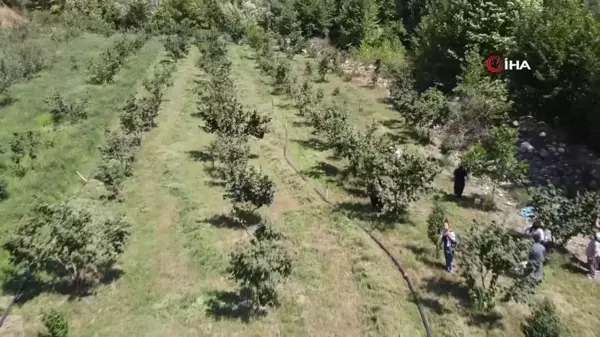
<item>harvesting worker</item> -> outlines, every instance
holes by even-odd
[[[446,269],[449,272],[453,272],[453,260],[456,247],[458,244],[458,239],[456,235],[451,227],[448,219],[444,220],[442,235],[441,236],[441,244],[444,252]]]
[[[546,248],[542,243],[542,236],[538,233],[534,233],[533,236],[534,242],[530,249],[530,263],[533,268],[533,272],[532,276],[537,283],[541,283],[543,280],[543,269],[544,257],[546,252]]]
[[[589,279],[598,280],[598,268],[600,268],[600,232],[596,232],[592,237],[588,245],[586,252],[589,272],[588,277]]]
[[[468,176],[468,173],[466,169],[463,165],[462,162],[454,171],[454,192],[455,196],[459,198],[462,197],[463,192],[465,187],[465,182]]]

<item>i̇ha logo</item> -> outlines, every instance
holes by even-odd
[[[490,72],[494,73],[498,73],[504,70],[522,70],[524,69],[531,70],[531,69],[527,61],[503,59],[499,56],[490,56],[486,61],[486,67]]]

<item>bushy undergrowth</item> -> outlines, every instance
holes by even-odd
[[[91,84],[101,84],[111,82],[118,71],[125,61],[126,57],[137,52],[143,45],[148,36],[143,35],[131,37],[123,35],[112,44],[108,49],[104,51],[97,57],[89,61],[88,68],[88,79]]]

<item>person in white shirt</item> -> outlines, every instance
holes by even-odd
[[[586,252],[589,271],[588,278],[598,280],[598,270],[600,262],[600,232],[596,232],[590,241],[587,248]]]
[[[545,244],[547,242],[547,238],[544,231],[542,222],[538,220],[535,220],[533,224],[524,228],[524,230],[525,234],[533,238],[535,236],[539,237],[541,243]]]
[[[454,266],[453,260],[456,247],[458,243],[458,238],[451,227],[448,219],[445,219],[444,221],[440,244],[441,244],[443,249],[446,262],[446,270],[449,272],[453,272]]]

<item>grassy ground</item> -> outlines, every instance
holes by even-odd
[[[18,176],[10,162],[4,161],[1,167],[0,174],[8,183],[9,198],[0,203],[0,229],[3,233],[10,230],[11,226],[25,214],[33,204],[34,195],[38,200],[51,202],[62,200],[76,191],[81,185],[81,180],[76,172],[80,172],[85,176],[89,175],[99,159],[99,147],[104,143],[104,129],[113,127],[117,119],[117,112],[128,96],[138,90],[138,82],[145,77],[149,67],[157,61],[157,55],[162,51],[162,46],[158,40],[152,39],[135,55],[130,56],[115,77],[114,82],[108,85],[96,86],[87,84],[87,61],[98,54],[111,44],[111,39],[85,34],[67,43],[59,44],[52,66],[31,80],[23,80],[12,86],[10,91],[13,102],[0,108],[0,140],[6,147],[13,132],[39,131],[43,142],[53,142],[52,146],[41,146],[38,157],[22,178]],[[65,99],[88,98],[88,119],[75,125],[62,125],[57,131],[49,124],[50,120],[47,106],[43,100],[56,88]],[[0,252],[0,266],[6,266],[6,256]]]
[[[53,306],[68,313],[73,336],[402,336],[411,337],[424,336],[422,325],[405,283],[389,259],[354,222],[373,228],[366,198],[357,191],[337,184],[337,175],[344,164],[330,159],[330,153],[320,150],[319,142],[303,124],[288,99],[271,95],[270,80],[261,75],[246,48],[235,45],[230,54],[239,99],[248,107],[273,114],[272,131],[262,140],[253,142],[254,164],[261,167],[275,181],[277,189],[274,203],[260,213],[286,235],[294,260],[292,277],[281,287],[282,305],[265,317],[249,317],[246,308],[240,304],[235,285],[227,278],[228,254],[248,238],[244,230],[232,227],[219,216],[229,212],[230,206],[222,197],[222,188],[209,176],[205,153],[212,137],[197,126],[203,122],[191,115],[196,111],[195,80],[204,76],[195,65],[199,52],[194,48],[186,59],[180,61],[171,87],[162,106],[157,128],[145,134],[133,177],[126,183],[123,203],[114,206],[114,211],[125,211],[134,223],[132,239],[119,265],[122,272],[113,283],[100,287],[95,296],[71,301],[59,294],[44,294],[14,310],[27,325],[26,336],[35,336],[40,327],[39,311]],[[495,321],[465,314],[463,306],[465,291],[454,277],[441,270],[441,262],[434,259],[426,237],[425,222],[431,202],[427,197],[411,209],[410,223],[376,233],[402,262],[418,287],[436,336],[516,336],[526,308],[518,305],[501,306]],[[61,147],[53,154],[57,163],[31,173],[30,183],[14,182],[16,198],[0,205],[0,218],[15,219],[10,210],[25,202],[45,179],[52,180],[42,188],[54,198],[61,198],[79,184],[73,169],[89,173],[97,157],[95,147],[102,135],[101,126],[113,123],[115,109],[135,88],[161,48],[152,41],[130,63],[113,85],[92,89],[98,105],[89,126],[84,125],[65,132]],[[568,326],[567,336],[590,337],[598,334],[587,327],[600,326],[595,304],[600,300],[600,287],[563,267],[565,259],[553,255],[541,293],[550,295],[557,305]],[[395,134],[400,141],[410,141],[398,115],[384,104],[385,93],[328,75],[328,82],[321,84],[329,99],[336,86],[340,88],[339,100],[346,101],[356,127],[365,127],[375,120]],[[31,128],[40,127],[35,117],[43,114],[43,105],[17,108],[15,104],[26,104],[26,97],[45,97],[26,86],[35,84],[45,92],[52,84],[51,78],[70,78],[61,84],[74,95],[87,91],[79,72],[67,69],[69,57],[65,54],[65,64],[14,90],[21,97],[14,105],[1,110],[2,134],[7,135],[23,123]],[[488,213],[446,200],[444,204],[458,231],[464,231],[473,218],[502,217],[501,212]],[[83,52],[96,53],[83,45],[89,40],[73,41],[69,53],[83,56]],[[282,153],[287,143],[288,158],[309,180],[303,181],[288,164]],[[441,189],[450,191],[450,172],[446,171],[436,184]],[[335,209],[324,203],[315,192],[316,187],[339,206]],[[479,191],[474,186],[467,186],[466,195]],[[30,111],[30,118],[21,118],[18,111]],[[300,69],[306,60],[298,57],[296,64]],[[86,45],[101,48],[99,40]]]
[[[434,258],[433,250],[426,236],[425,222],[434,196],[430,196],[412,206],[408,223],[396,228],[380,233],[386,244],[400,259],[408,269],[412,279],[417,283],[436,336],[482,336],[519,335],[520,323],[528,308],[515,304],[501,306],[493,315],[472,317],[466,314],[463,305],[467,292],[454,275],[448,275],[443,269],[442,261]],[[320,150],[320,143],[296,116],[290,101],[282,97],[273,97],[274,103],[275,132],[281,138],[285,138],[285,124],[289,137],[288,153],[297,168],[311,179],[312,184],[328,194],[330,199],[336,200],[343,213],[366,226],[372,223],[369,213],[368,199],[351,189],[338,186],[337,176],[343,164],[332,160],[329,152]],[[562,255],[554,254],[549,257],[550,263],[546,270],[546,280],[541,289],[540,296],[545,295],[553,299],[557,305],[567,327],[566,336],[596,336],[599,332],[588,329],[588,322],[600,323],[593,309],[599,299],[600,284],[590,282]],[[345,102],[357,128],[363,128],[375,121],[394,134],[400,143],[411,142],[408,131],[403,126],[398,114],[385,104],[385,91],[374,90],[362,85],[362,81],[346,82],[330,74],[327,82],[321,85],[329,99]],[[448,199],[444,191],[451,191],[451,167],[447,167],[435,183],[440,192],[436,194],[442,201],[452,222],[459,232],[465,232],[473,219],[507,220],[507,225],[522,229],[521,223],[516,215],[517,209],[499,205],[500,211],[486,212],[474,208],[470,200],[482,191],[476,186],[467,186],[467,201],[460,205]],[[236,48],[233,52],[233,58],[240,77],[254,82],[253,93],[243,96],[252,104],[265,110],[269,108],[269,79],[262,77],[248,58],[253,56],[249,51]],[[305,58],[297,58],[296,62],[298,73],[302,74]],[[428,152],[438,151],[430,145],[424,149]],[[330,95],[339,87],[339,93],[335,98]],[[403,311],[396,311],[395,316],[402,317]],[[358,247],[348,247],[353,250]]]

